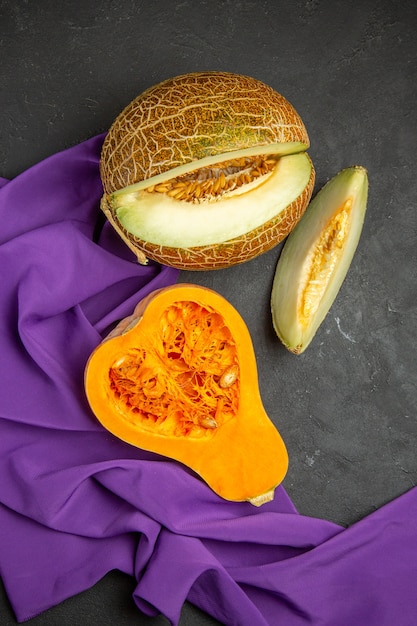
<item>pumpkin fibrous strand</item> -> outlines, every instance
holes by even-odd
[[[288,456],[282,438],[264,410],[259,392],[255,356],[247,327],[238,313],[222,296],[211,290],[193,285],[182,284],[159,290],[140,303],[131,317],[122,321],[109,337],[98,346],[91,356],[86,367],[85,386],[87,397],[93,412],[104,427],[121,439],[137,447],[163,455],[181,462],[199,474],[216,493],[227,500],[248,500],[257,506],[271,499],[275,488],[282,480],[287,470]]]
[[[177,301],[162,312],[159,321],[159,332],[154,335],[150,346],[134,346],[113,362],[109,370],[109,381],[113,401],[122,411],[143,428],[153,429],[157,424],[159,433],[174,437],[191,437],[208,436],[226,420],[236,414],[239,397],[239,381],[236,348],[231,333],[218,313],[191,301]]]

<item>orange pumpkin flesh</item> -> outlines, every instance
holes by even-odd
[[[225,72],[201,72],[175,77],[148,89],[131,102],[114,121],[103,145],[100,168],[104,191],[101,207],[111,224],[143,264],[150,259],[182,269],[195,270],[218,269],[247,261],[275,246],[289,234],[304,213],[312,194],[315,177],[314,167],[306,152],[309,146],[307,131],[299,115],[286,99],[270,87],[253,78]]]
[[[272,499],[275,488],[285,476],[288,464],[287,452],[281,436],[266,414],[259,393],[256,364],[252,343],[247,327],[237,311],[219,294],[206,288],[185,284],[165,288],[154,292],[137,306],[133,315],[121,322],[105,341],[98,346],[89,359],[85,374],[85,389],[91,409],[104,427],[121,439],[135,446],[179,461],[198,473],[219,496],[232,501],[249,501],[258,506]]]

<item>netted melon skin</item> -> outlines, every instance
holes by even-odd
[[[157,245],[142,240],[125,230],[111,208],[106,197],[102,198],[101,207],[116,230],[137,256],[139,262],[143,264],[149,259],[178,269],[194,271],[222,269],[246,262],[270,250],[281,242],[292,230],[304,213],[310,201],[314,189],[315,179],[315,170],[312,163],[309,182],[299,196],[280,214],[256,229],[230,240],[214,245],[185,248],[176,248]]]
[[[128,186],[167,172],[179,166],[211,156],[223,155],[233,151],[279,143],[300,142],[308,149],[309,139],[305,126],[295,109],[285,98],[269,86],[251,77],[225,72],[197,72],[172,78],[147,89],[129,104],[114,121],[103,144],[100,166],[101,176],[105,193],[110,194]]]

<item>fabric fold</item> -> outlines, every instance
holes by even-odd
[[[181,464],[130,446],[105,431],[89,410],[84,391],[83,374],[88,357],[109,330],[152,290],[175,283],[179,271],[153,263],[141,267],[101,214],[99,205],[102,189],[98,170],[102,135],[48,158],[9,182],[0,178],[0,213],[3,217],[0,239],[0,266],[4,268],[0,301],[0,537],[0,574],[18,622],[26,620],[93,585],[115,568],[135,578],[134,602],[148,615],[164,614],[173,626],[177,625],[185,601],[191,602],[227,626],[300,626],[306,624],[321,626],[415,626],[417,611],[415,584],[417,574],[416,488],[349,528],[299,514],[282,486],[277,489],[274,500],[258,509],[248,503],[224,502],[197,476]]]

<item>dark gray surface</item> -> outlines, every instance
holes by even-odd
[[[340,0],[269,1],[182,1],[86,0],[82,2],[0,1],[0,175],[11,178],[44,157],[106,130],[121,108],[146,87],[171,76],[195,70],[218,69],[248,74],[267,82],[291,101],[306,122],[311,141],[310,153],[317,171],[316,190],[343,167],[359,163],[369,170],[370,188],[367,216],[360,244],[344,285],[316,337],[304,355],[296,357],[286,352],[273,333],[269,310],[271,284],[280,247],[242,266],[215,272],[183,273],[181,279],[213,287],[239,309],[251,332],[257,357],[261,392],[265,407],[286,441],[291,464],[284,485],[300,512],[349,525],[414,486],[417,480],[416,356],[417,322],[416,272],[417,268],[416,219],[417,63],[417,5],[412,1],[367,0],[347,3]],[[134,582],[113,572],[92,589],[27,622],[31,626],[167,624],[165,618],[149,619],[139,613],[130,598]],[[209,625],[215,622],[187,604],[180,625]],[[10,626],[16,623],[4,594],[0,601],[0,624]]]

